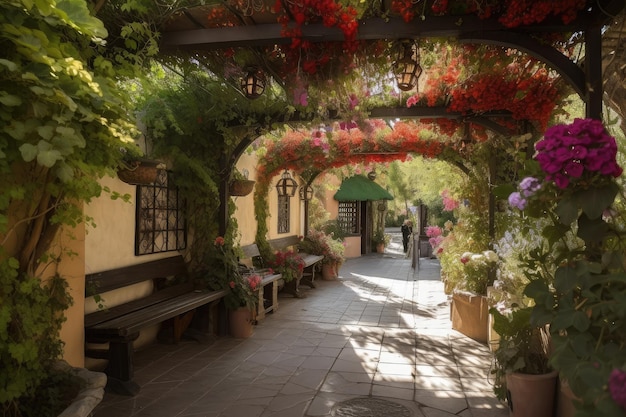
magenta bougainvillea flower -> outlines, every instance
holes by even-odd
[[[546,180],[552,181],[561,189],[567,188],[571,182],[583,178],[590,179],[597,174],[616,177],[620,176],[622,172],[616,161],[617,147],[615,139],[607,133],[601,121],[593,119],[575,119],[574,123],[557,125],[547,129],[543,139],[536,144],[537,153],[535,157],[546,174]]]
[[[609,381],[608,385],[611,396],[614,401],[621,407],[626,411],[626,372],[622,370],[618,369],[614,369],[611,373],[609,377]]]

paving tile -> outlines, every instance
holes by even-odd
[[[446,417],[450,415],[465,417],[505,417],[508,411],[494,396],[487,379],[492,356],[486,345],[475,342],[450,328],[448,297],[444,294],[437,260],[421,259],[419,271],[411,271],[409,259],[390,253],[383,256],[367,256],[346,262],[341,272],[341,280],[319,281],[316,290],[305,289],[306,298],[299,299],[280,293],[280,308],[257,325],[252,337],[238,340],[227,336],[216,337],[205,344],[183,339],[179,345],[154,345],[137,354],[136,380],[141,382],[142,390],[137,397],[118,396],[108,393],[94,412],[94,417],[328,417],[336,404],[356,397],[380,397],[403,404],[413,412],[413,417]]]

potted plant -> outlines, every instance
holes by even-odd
[[[232,196],[245,196],[251,193],[254,187],[255,181],[248,179],[248,171],[245,169],[243,173],[235,168],[231,177],[229,184],[229,194]]]
[[[155,182],[158,174],[158,169],[164,165],[161,161],[146,158],[138,146],[129,145],[120,149],[123,155],[117,173],[120,180],[132,185],[147,185]]]
[[[287,250],[285,251],[279,251],[275,252],[272,259],[268,261],[268,265],[272,270],[272,272],[281,274],[285,284],[285,290],[294,296],[299,297],[299,283],[303,273],[304,266],[304,262],[300,256],[294,250]]]
[[[212,266],[203,277],[207,285],[213,289],[227,289],[227,294],[224,298],[224,303],[229,312],[229,324],[231,335],[237,338],[249,337],[252,333],[252,326],[255,321],[255,316],[259,299],[258,289],[262,279],[258,274],[248,272],[248,268],[238,262],[239,257],[237,251],[231,245],[227,245],[224,237],[218,236],[214,242],[215,251],[211,253],[207,264]]]
[[[373,236],[372,241],[375,246],[378,253],[384,253],[385,249],[385,247],[389,244],[391,237],[389,234],[386,234],[381,230],[380,229],[375,232]]]
[[[554,412],[554,397],[558,373],[549,366],[550,336],[547,327],[536,327],[531,324],[532,307],[524,307],[502,312],[496,308],[491,308],[490,312],[494,319],[494,329],[500,336],[498,348],[494,351],[495,363],[495,378],[494,391],[499,399],[507,401],[512,417],[552,417]]]
[[[465,278],[463,284],[454,289],[452,295],[451,314],[452,328],[457,330],[469,337],[482,343],[487,342],[489,338],[488,307],[487,289],[493,284],[496,266],[499,258],[493,250],[486,250],[478,253],[468,252],[463,253],[459,259]]]
[[[342,241],[333,238],[333,234],[327,234],[323,231],[311,230],[302,240],[299,245],[299,249],[304,252],[316,255],[323,255],[324,259],[321,261],[322,271],[322,279],[329,280],[335,279],[338,275],[338,270],[339,266],[344,260],[345,247]]]
[[[547,223],[541,230],[544,244],[524,258],[525,272],[529,282],[523,293],[535,302],[531,318],[533,325],[542,326],[549,323],[553,348],[549,361],[571,389],[579,416],[610,416],[623,415],[626,410],[624,383],[626,379],[626,334],[624,330],[624,295],[626,289],[624,249],[626,242],[624,238],[623,197],[616,201],[621,191],[615,179],[623,173],[616,161],[617,149],[615,138],[608,134],[601,121],[590,119],[576,119],[573,123],[554,126],[547,130],[543,139],[537,143],[535,159],[538,164],[532,174],[521,181],[516,192],[510,194],[509,203],[528,216],[547,219]]]

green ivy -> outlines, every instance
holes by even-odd
[[[114,198],[130,199],[100,185],[99,179],[105,175],[114,175],[122,157],[121,148],[133,148],[137,130],[129,98],[119,82],[125,76],[134,76],[150,49],[121,50],[115,42],[105,43],[108,33],[102,21],[93,16],[85,0],[11,0],[0,2],[0,174],[4,180],[0,182],[0,359],[0,407],[3,416],[28,415],[22,406],[51,373],[51,363],[63,354],[59,331],[64,320],[63,312],[70,304],[65,281],[58,273],[44,284],[37,271],[48,271],[62,260],[74,254],[64,248],[50,248],[62,227],[71,237],[71,228],[81,223],[93,224],[93,220],[83,215],[82,204],[105,193]],[[135,39],[148,36],[149,29],[136,27],[132,33]]]

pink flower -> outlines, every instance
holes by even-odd
[[[234,281],[230,281],[229,284],[230,288],[233,289],[235,288],[235,284],[236,285]]]
[[[626,410],[626,372],[622,370],[618,369],[614,369],[611,373],[609,377],[608,387],[612,398],[621,408]]]
[[[214,244],[216,246],[223,246],[225,242],[225,241],[224,237],[220,236],[219,236],[215,239]]]

